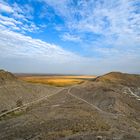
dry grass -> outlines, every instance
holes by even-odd
[[[68,76],[70,75],[66,76],[36,76],[30,75],[32,76],[19,76],[20,79],[28,82],[34,83],[49,84],[47,85],[59,86],[63,87],[64,86],[69,86],[71,85],[83,83],[85,80],[86,79],[96,78],[94,77],[96,76]]]
[[[44,78],[36,77],[23,77],[19,78],[21,79],[28,82],[35,83],[47,84],[55,86],[71,86],[69,85],[79,84],[83,82],[85,80],[78,79],[74,79],[60,78],[46,78],[42,77]]]

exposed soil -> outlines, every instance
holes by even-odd
[[[1,110],[13,108],[19,106],[18,110],[6,114],[0,118],[0,139],[3,140],[139,140],[140,138],[140,75],[133,75],[118,73],[109,73],[109,74],[96,78],[95,80],[87,81],[81,84],[63,88],[58,88],[50,86],[38,84],[31,84],[24,82],[16,80],[9,81],[4,84],[1,84],[0,93],[0,104]],[[33,101],[40,98],[47,97],[34,104],[29,104]],[[28,101],[29,105],[25,107],[23,107]],[[16,101],[22,97],[23,101]]]

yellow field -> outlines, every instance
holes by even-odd
[[[96,76],[23,76],[18,78],[20,78],[20,79],[28,82],[35,83],[47,84],[55,86],[69,86],[71,85],[83,83],[85,80],[86,79],[96,78],[94,77]]]
[[[56,79],[52,78],[54,79],[39,78],[31,78],[25,77],[27,78],[22,78],[22,80],[24,80],[28,82],[35,83],[47,84],[57,86],[67,86],[75,84],[79,84],[83,82],[83,80],[73,79],[62,79],[58,78],[60,79]]]

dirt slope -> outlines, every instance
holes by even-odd
[[[140,85],[139,87],[140,80],[139,75],[133,75],[118,73],[110,73],[99,77],[92,81],[89,81],[82,84],[69,87],[46,99],[42,101],[37,104],[32,105],[23,110],[19,110],[8,115],[2,118],[0,122],[0,139],[5,140],[18,140],[16,139],[25,140],[85,140],[140,140]],[[128,81],[131,79],[133,81]]]
[[[96,80],[97,81],[105,82],[105,83],[107,82],[119,84],[125,85],[130,86],[128,85],[133,86],[140,86],[140,75],[132,74],[123,73],[119,72],[111,72],[109,73],[108,73],[102,76],[97,77]]]
[[[4,84],[9,81],[9,82],[12,81],[10,82],[17,80],[17,79],[12,73],[2,70],[0,70],[0,85]]]
[[[53,87],[49,86],[42,85],[36,84],[31,84],[18,80],[16,76],[15,77],[12,73],[4,71],[5,70],[0,70],[0,113],[4,112],[16,107],[24,104],[27,103],[31,102],[40,98],[48,94],[51,94],[55,92],[58,88]]]
[[[132,135],[135,136],[135,132],[132,131],[135,130],[140,133],[140,107],[139,109],[140,103],[140,75],[136,75],[120,73],[116,72],[112,72],[105,75],[98,77],[94,80],[91,82],[87,82],[79,87],[76,87],[71,90],[72,93],[80,98],[85,100],[89,103],[94,105],[100,109],[106,112],[106,116],[107,116],[111,113],[118,115],[123,116],[121,119],[117,118],[118,124],[115,124],[115,121],[111,121],[111,127],[115,129],[118,127],[118,130],[115,131],[122,131],[127,132]],[[125,127],[124,127],[120,125],[125,124]],[[129,133],[127,129],[132,132]],[[133,140],[134,138],[135,137],[131,138]]]

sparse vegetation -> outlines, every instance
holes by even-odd
[[[16,103],[17,107],[21,107],[23,104],[22,99],[18,99]]]
[[[140,136],[140,132],[139,113],[140,111],[139,104],[140,106],[139,97],[133,97],[135,94],[139,96],[138,91],[139,93],[140,81],[139,76],[133,79],[134,75],[119,74],[113,73],[107,75],[107,78],[103,76],[96,78],[96,80],[90,80],[80,85],[84,81],[88,79],[87,77],[73,76],[24,76],[19,78],[25,80],[25,81],[14,79],[14,81],[5,75],[8,73],[3,73],[2,81],[3,85],[1,85],[0,93],[1,97],[0,107],[0,111],[2,115],[0,118],[0,139],[46,139],[50,140],[61,139],[67,139],[72,140],[77,139],[81,140],[88,139],[109,139],[119,138],[120,140],[127,139],[131,139],[139,140]],[[64,88],[58,87],[53,87],[56,86],[65,86],[72,85],[79,84],[79,85]],[[131,89],[127,91],[123,94],[124,84],[125,82],[125,88]],[[132,83],[128,88],[127,86],[130,80],[130,78]],[[36,104],[32,104],[32,102],[33,102],[41,98]],[[43,85],[43,84],[47,84],[55,86],[49,86]],[[18,109],[10,111],[12,109],[19,107]],[[40,84],[32,84],[34,83],[44,83]],[[29,106],[25,106],[26,102]],[[132,85],[136,83],[135,87]],[[122,84],[120,86],[120,80]],[[52,97],[48,96],[52,94]]]
[[[4,120],[8,120],[8,119],[17,117],[22,115],[26,112],[22,110],[18,110],[20,111],[14,111],[5,115],[6,116],[0,117],[0,121]]]

